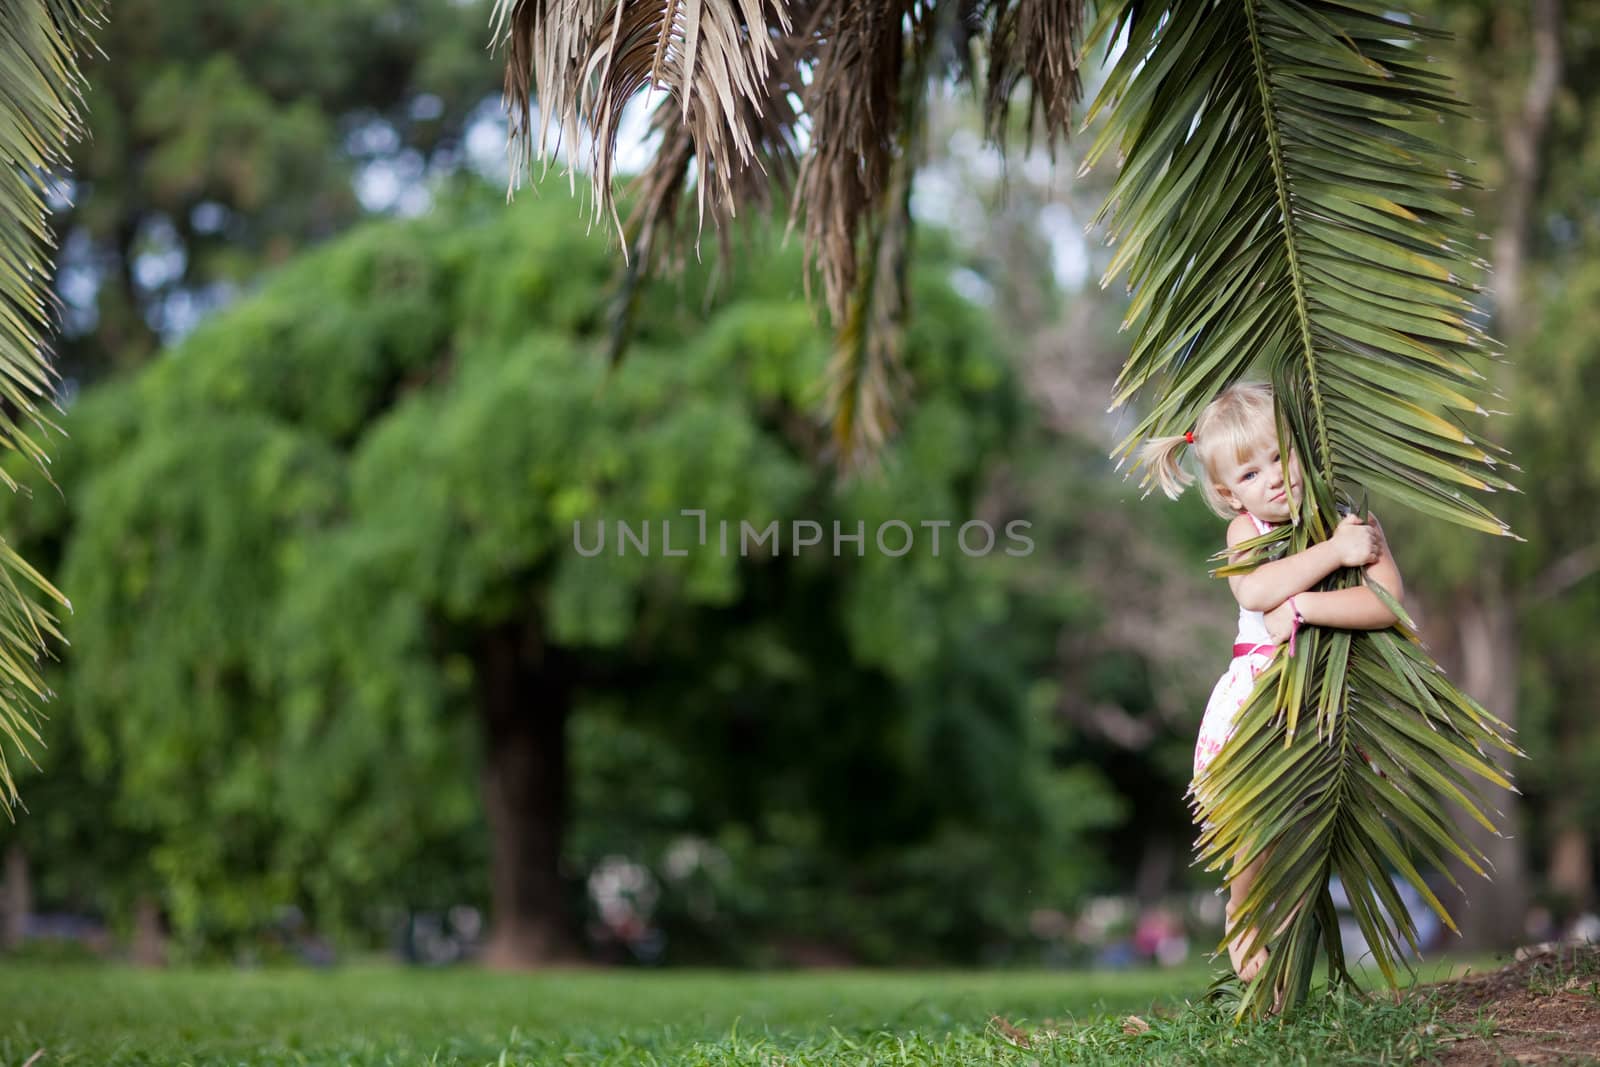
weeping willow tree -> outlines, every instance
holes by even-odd
[[[90,45],[89,32],[98,20],[98,5],[64,0],[0,0],[0,235],[0,447],[21,452],[42,467],[48,458],[33,434],[53,427],[40,408],[51,404],[55,382],[45,345],[52,323],[49,287],[51,237],[46,221],[48,183],[66,162],[66,145],[83,133],[77,106],[83,81],[77,66],[78,54]],[[0,766],[0,804],[9,816],[19,797],[7,752],[25,754],[40,740],[35,725],[40,705],[49,695],[40,668],[48,637],[60,637],[45,600],[67,606],[62,594],[0,538]],[[0,474],[14,493],[20,487],[8,476]]]
[[[1216,391],[1248,374],[1265,374],[1275,386],[1281,435],[1304,457],[1304,494],[1294,522],[1244,544],[1249,558],[1216,574],[1236,573],[1329,537],[1343,508],[1364,507],[1368,490],[1442,520],[1501,537],[1511,531],[1470,494],[1507,489],[1505,452],[1467,433],[1462,418],[1483,414],[1481,359],[1495,357],[1473,315],[1474,233],[1452,194],[1468,182],[1434,130],[1461,106],[1421,49],[1438,35],[1371,4],[1291,0],[1088,4],[1081,0],[664,0],[498,0],[495,36],[508,52],[507,93],[516,151],[531,162],[557,139],[589,148],[594,213],[616,224],[634,276],[682,254],[685,210],[723,231],[739,209],[787,197],[837,330],[829,394],[840,453],[876,447],[893,429],[912,178],[924,96],[933,81],[972,84],[982,97],[987,135],[1003,148],[1010,104],[1027,81],[1027,130],[1043,129],[1052,150],[1072,124],[1086,42],[1121,50],[1084,124],[1105,115],[1088,163],[1114,147],[1121,170],[1103,216],[1120,248],[1109,275],[1128,274],[1135,339],[1113,401],[1141,401],[1143,417],[1118,451],[1125,459],[1147,435],[1183,432]],[[1303,1001],[1320,951],[1334,980],[1348,980],[1329,884],[1338,875],[1380,970],[1395,985],[1418,934],[1390,879],[1395,870],[1453,927],[1422,874],[1454,857],[1482,873],[1484,858],[1451,828],[1452,805],[1491,828],[1484,784],[1510,789],[1492,754],[1515,751],[1502,724],[1442,674],[1396,599],[1352,568],[1329,576],[1325,589],[1366,582],[1399,620],[1383,632],[1313,628],[1264,672],[1202,795],[1202,855],[1215,869],[1237,855],[1265,858],[1238,920],[1269,940],[1269,960],[1238,1002],[1243,1015]],[[639,181],[637,206],[624,224],[612,203],[612,167],[621,107],[646,86],[665,90],[653,118],[660,148]]]

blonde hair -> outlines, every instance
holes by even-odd
[[[1195,476],[1182,468],[1181,460],[1184,447],[1192,447],[1204,477],[1200,481],[1200,492],[1208,508],[1221,517],[1229,520],[1239,513],[1224,500],[1218,489],[1218,469],[1224,457],[1232,456],[1234,462],[1241,462],[1260,444],[1278,439],[1272,386],[1259,382],[1239,382],[1225,388],[1205,406],[1195,423],[1192,446],[1185,434],[1153,438],[1140,449],[1138,465],[1149,469],[1144,484],[1153,479],[1169,498],[1176,499],[1186,486],[1196,481]]]

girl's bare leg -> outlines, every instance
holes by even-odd
[[[1230,964],[1243,981],[1252,981],[1268,958],[1265,941],[1259,937],[1253,927],[1242,927],[1235,931],[1234,917],[1258,874],[1264,858],[1264,854],[1240,871],[1231,881],[1229,899],[1225,907]],[[1257,942],[1253,947],[1250,943],[1253,937]]]
[[[1235,971],[1244,982],[1251,982],[1268,960],[1268,952],[1265,939],[1261,937],[1253,948],[1250,944],[1252,937],[1257,937],[1254,927],[1241,927],[1235,932],[1233,918],[1260,872],[1267,853],[1263,854],[1240,871],[1230,884],[1230,898],[1225,909],[1227,917],[1230,961]],[[1295,907],[1278,926],[1274,936],[1283,934],[1299,910]],[[1275,990],[1273,1013],[1280,1012],[1284,991],[1281,985]]]

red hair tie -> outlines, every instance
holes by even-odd
[[[1192,431],[1186,431],[1184,435],[1186,442],[1190,444],[1194,444],[1194,435]]]

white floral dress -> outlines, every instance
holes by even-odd
[[[1194,780],[1198,780],[1231,735],[1237,717],[1254,686],[1256,678],[1270,663],[1277,649],[1265,625],[1264,613],[1241,608],[1234,655],[1227,670],[1214,686],[1206,707],[1195,749],[1193,765]],[[1266,533],[1272,526],[1251,515],[1259,533]]]

